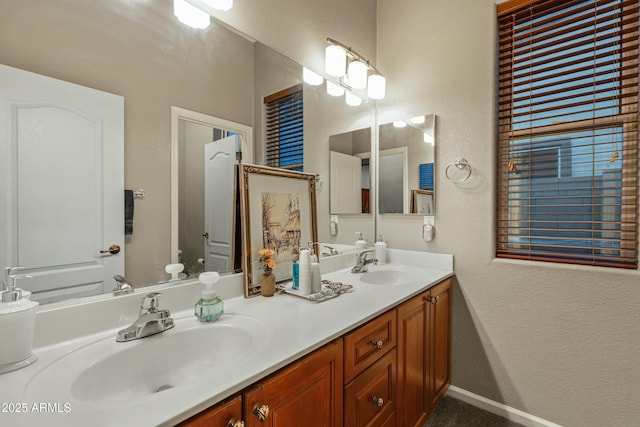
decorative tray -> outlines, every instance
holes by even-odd
[[[341,294],[353,291],[353,285],[345,284],[338,282],[334,282],[327,280],[322,280],[322,288],[320,292],[306,295],[301,294],[298,290],[293,289],[293,283],[289,282],[277,285],[277,289],[282,292],[300,297],[315,302],[320,302],[340,296]]]

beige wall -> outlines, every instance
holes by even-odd
[[[380,218],[379,228],[389,240],[389,246],[454,254],[457,283],[454,295],[453,385],[566,426],[637,426],[640,419],[638,400],[640,393],[640,275],[637,271],[556,265],[544,263],[499,261],[494,258],[495,234],[495,111],[494,107],[495,7],[493,0],[462,1],[458,0],[378,0],[378,66],[388,77],[388,97],[382,109],[406,108],[437,114],[436,238],[429,244],[420,239],[421,218]],[[468,183],[457,185],[445,180],[445,166],[459,157],[465,157],[475,169]]]
[[[170,108],[173,105],[253,126],[253,43],[213,23],[206,31],[194,30],[178,22],[173,15],[172,2],[168,0],[123,2],[115,1],[31,0],[15,2],[3,2],[0,8],[0,63],[121,95],[125,97],[125,187],[133,189],[143,188],[146,192],[146,199],[135,201],[134,234],[126,239],[126,278],[135,284],[151,283],[167,278],[164,268],[170,261]]]

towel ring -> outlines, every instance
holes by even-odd
[[[458,158],[452,163],[451,163],[446,167],[445,172],[447,179],[455,183],[460,183],[468,180],[472,172],[472,168],[466,159],[462,158]],[[458,170],[463,171],[459,177],[456,177]]]

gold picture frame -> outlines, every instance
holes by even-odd
[[[276,282],[284,282],[291,279],[293,259],[301,247],[306,247],[308,242],[317,242],[316,189],[316,175],[314,174],[241,163],[239,167],[242,234],[243,244],[242,265],[244,273],[245,297],[257,296],[260,292],[260,272],[257,267],[258,251],[263,248],[272,249],[276,252],[274,256],[277,266],[273,271],[276,277]]]

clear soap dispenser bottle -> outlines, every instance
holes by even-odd
[[[202,322],[213,322],[219,319],[223,313],[223,302],[217,295],[212,285],[219,280],[219,274],[216,272],[205,272],[199,275],[199,281],[205,285],[205,289],[203,290],[201,299],[196,303],[194,309],[196,317]]]

